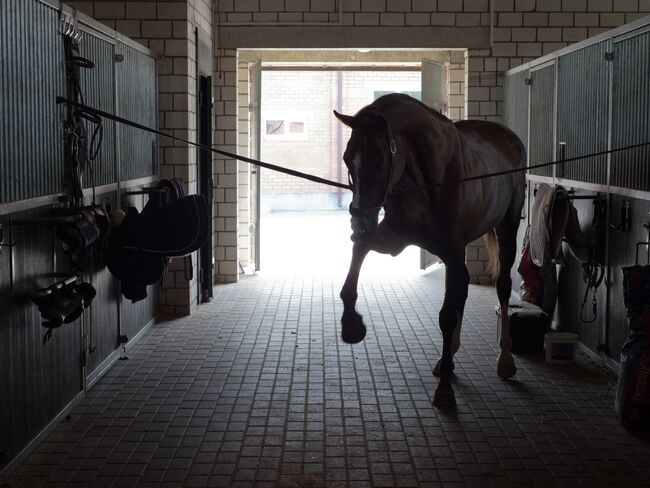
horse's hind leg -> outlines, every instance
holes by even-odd
[[[512,378],[516,373],[516,368],[514,360],[511,353],[512,343],[510,332],[510,327],[508,313],[508,304],[511,293],[512,281],[510,275],[511,269],[514,263],[516,254],[516,237],[518,220],[513,223],[503,223],[496,231],[499,244],[499,261],[500,263],[496,286],[500,306],[501,326],[499,347],[500,345],[500,352],[497,363],[497,369],[498,375],[502,378]]]
[[[460,336],[461,330],[464,311],[464,306],[460,311],[457,316],[456,323],[453,333],[451,342],[452,358],[452,372],[455,368],[453,361],[453,355],[459,350],[460,346]],[[439,377],[441,369],[441,358],[437,363],[433,370],[434,376]]]
[[[440,362],[440,380],[434,396],[434,405],[441,407],[452,406],[456,404],[451,382],[451,376],[453,368],[453,356],[455,352],[454,336],[458,328],[467,296],[469,281],[469,275],[464,262],[463,252],[446,263],[446,273],[445,277],[446,287],[444,303],[439,315],[440,326],[443,337],[443,350]]]

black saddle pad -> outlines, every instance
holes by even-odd
[[[209,226],[207,206],[202,195],[190,195],[144,213],[127,215],[121,226],[115,229],[110,248],[115,249],[133,251],[171,257],[186,255],[200,248],[207,238]]]

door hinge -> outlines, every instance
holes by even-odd
[[[528,86],[532,85],[532,78],[525,78],[524,82],[525,84],[526,85],[530,85]]]
[[[613,61],[614,59],[614,52],[605,52],[604,57],[606,61]]]

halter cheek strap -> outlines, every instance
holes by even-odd
[[[397,146],[392,131],[390,123],[384,114],[373,108],[367,110],[367,112],[378,116],[384,120],[386,124],[386,133],[388,140],[388,149],[390,157],[387,180],[383,198],[381,203],[376,206],[365,208],[357,208],[351,203],[349,207],[349,213],[354,217],[363,217],[378,212],[385,204],[388,195],[393,194],[394,187],[399,181],[403,175],[405,164],[400,165],[400,171],[395,171],[395,157],[397,153]],[[351,188],[354,190],[350,175],[348,175]]]

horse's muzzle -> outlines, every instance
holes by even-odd
[[[378,211],[372,215],[358,216],[351,216],[351,222],[352,234],[350,238],[356,244],[363,243],[376,234],[378,227]]]

